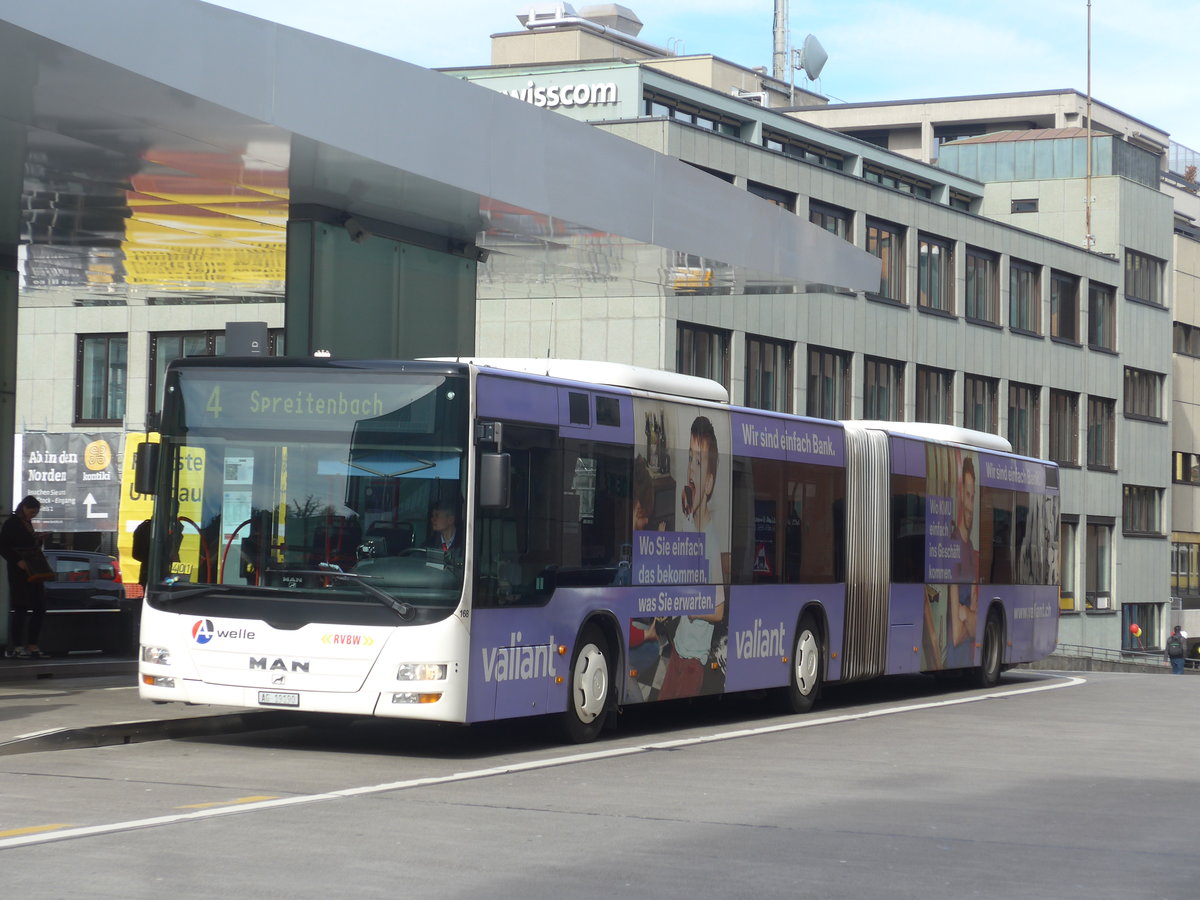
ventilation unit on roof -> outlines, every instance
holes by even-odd
[[[751,102],[764,107],[768,107],[768,93],[764,91],[757,92],[745,91],[735,88],[730,92],[736,97]]]

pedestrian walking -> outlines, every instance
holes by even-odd
[[[41,549],[42,536],[36,532],[32,524],[41,507],[40,501],[31,495],[24,498],[13,513],[0,528],[0,556],[6,561],[11,609],[8,647],[3,654],[9,658],[49,658],[37,645],[46,607],[44,580],[54,575]]]
[[[1184,673],[1186,647],[1181,627],[1176,625],[1166,644],[1166,655],[1170,662],[1173,674],[1179,675]]]

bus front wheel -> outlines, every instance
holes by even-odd
[[[824,671],[824,655],[823,636],[815,617],[806,613],[801,619],[797,628],[790,669],[789,684],[784,690],[784,707],[787,712],[805,713],[811,710],[819,697]]]
[[[980,665],[976,674],[977,685],[984,688],[994,687],[999,682],[1001,673],[1004,642],[1004,629],[1002,619],[995,609],[989,613],[984,629]]]
[[[597,738],[602,729],[609,710],[612,685],[608,643],[599,629],[590,624],[582,630],[576,643],[569,671],[569,693],[567,707],[561,718],[563,735],[570,741],[576,743],[589,742]]]

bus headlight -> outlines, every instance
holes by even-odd
[[[147,646],[143,646],[141,653],[142,661],[153,664],[160,665],[170,665],[170,651],[168,648]]]
[[[447,676],[447,664],[417,663],[403,663],[398,666],[397,681],[432,681],[445,680]]]

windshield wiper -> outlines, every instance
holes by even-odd
[[[396,598],[366,581],[364,576],[358,573],[343,572],[337,565],[326,563],[319,563],[316,569],[287,569],[287,574],[309,575],[347,581],[368,596],[391,609],[403,620],[408,621],[415,617],[416,611],[414,606]],[[244,592],[249,588],[253,589],[258,586],[215,584],[209,584],[183,590],[173,591],[158,597],[165,602],[173,603],[194,597],[211,594],[220,594]],[[163,582],[167,587],[174,586],[169,582]]]
[[[337,579],[346,580],[372,598],[391,609],[405,621],[412,619],[416,613],[415,607],[408,603],[398,599],[366,581],[366,577],[358,573],[344,572],[339,566],[329,563],[318,563],[316,570],[301,570],[289,569],[288,573],[318,575]]]
[[[208,584],[181,590],[173,590],[165,594],[159,594],[157,599],[170,603],[179,602],[193,597],[215,593],[228,593],[246,590],[245,585]],[[178,584],[185,584],[189,582],[174,582],[169,579],[161,584],[166,587],[173,587]]]

